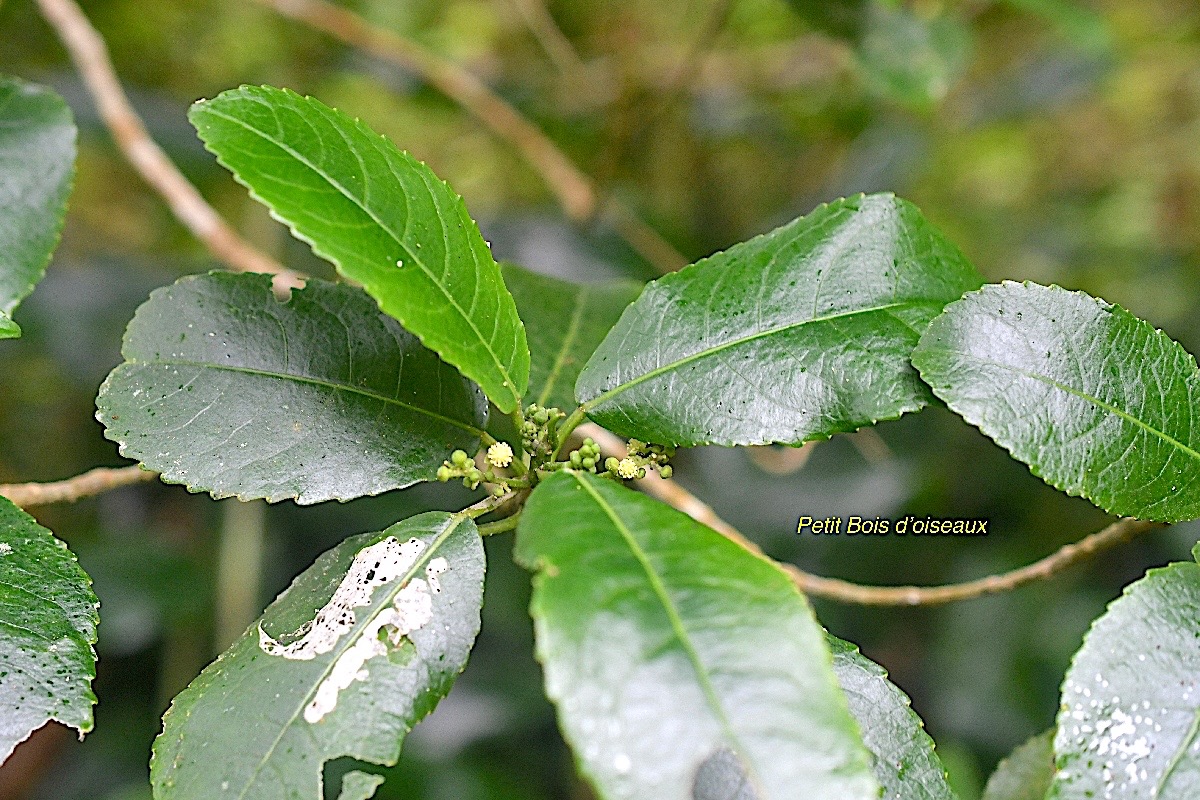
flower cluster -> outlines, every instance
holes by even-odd
[[[608,457],[603,464],[607,472],[623,480],[640,479],[646,476],[648,468],[657,469],[661,478],[671,478],[674,470],[668,462],[673,457],[675,450],[674,446],[643,443],[636,439],[630,439],[628,445],[628,455],[624,458]]]
[[[557,446],[557,426],[567,415],[558,408],[544,408],[536,404],[532,404],[524,411],[524,420],[521,427],[522,444],[526,452],[535,458],[546,458],[553,454]]]

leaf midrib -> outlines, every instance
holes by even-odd
[[[1028,371],[1013,365],[982,358],[973,358],[977,363],[999,367],[1038,381],[1089,402],[1122,418],[1156,436],[1179,450],[1194,460],[1200,461],[1200,453],[1166,433],[1158,429],[1125,411],[1083,391],[1062,383],[1051,377]]]
[[[477,436],[481,436],[484,432],[476,427],[410,403],[350,385],[332,382],[318,378],[254,368],[229,366],[213,363],[173,359],[140,360],[135,358],[127,360],[125,364],[150,366],[165,365],[180,366],[229,372],[296,382],[349,393],[395,405],[457,427]]]
[[[727,716],[715,688],[710,680],[698,653],[692,643],[678,611],[661,580],[633,535],[608,502],[575,471],[567,471],[591,497],[613,524],[642,568],[668,619],[675,637],[680,644],[692,666],[701,689],[713,711],[728,742],[736,752],[747,752]],[[760,783],[753,766],[748,759],[743,759],[748,774],[756,786]]]
[[[273,145],[294,158],[301,164],[323,179],[366,215],[397,244],[439,290],[476,336],[494,363],[515,401],[519,403],[520,399],[516,382],[473,320],[414,250],[410,248],[363,203],[338,181],[289,146],[269,137],[266,133],[251,126],[241,120],[223,113],[205,105],[205,112],[238,125],[268,143]]]
[[[1166,786],[1168,780],[1176,768],[1180,764],[1200,732],[1200,707],[1193,712],[1193,719],[1190,727],[1182,742],[1173,754],[1153,790],[1152,797],[1158,797]]]
[[[237,800],[244,800],[248,792],[255,784],[260,773],[273,756],[275,751],[286,734],[292,727],[310,701],[311,697],[332,671],[341,655],[348,649],[348,643],[355,640],[354,632],[349,632],[342,639],[342,643],[329,652],[335,654],[314,682],[312,687],[303,697],[293,713],[281,727],[279,733],[251,774]],[[461,512],[450,515],[447,526],[422,553],[406,573],[396,583],[394,589],[384,594],[388,601],[378,605],[372,614],[363,618],[368,621],[386,608],[396,596],[431,559],[432,557],[467,516]],[[356,628],[363,622],[356,619]],[[377,598],[372,597],[373,605]]]
[[[653,379],[698,360],[740,345],[800,328],[806,325],[831,321],[851,317],[857,315],[889,311],[893,309],[919,305],[930,301],[921,299],[903,301],[844,311],[819,317],[813,317],[729,340],[718,345],[697,352],[644,373],[624,383],[603,392],[581,405],[586,412],[593,409],[598,405],[642,383]]]
[[[588,287],[581,287],[575,299],[575,307],[568,328],[542,390],[536,402],[543,407],[553,393],[553,388],[565,364],[567,355],[578,336],[586,303],[586,299],[590,293]]]

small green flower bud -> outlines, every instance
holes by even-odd
[[[578,451],[571,451],[569,458],[569,462],[572,467],[577,469],[582,466],[582,457]]]
[[[595,468],[596,464],[596,460],[589,456],[581,458],[581,464],[584,469],[591,470]]]
[[[638,467],[636,476],[638,479],[642,479],[646,477],[646,469],[643,467]]]
[[[672,477],[673,473],[673,468],[669,465],[664,465],[659,468],[659,473],[662,478],[666,479]]]
[[[451,463],[461,467],[466,465],[470,459],[468,455],[465,451],[458,449],[451,454]]]
[[[544,425],[548,422],[549,416],[545,409],[538,409],[533,415],[534,422],[540,425]]]
[[[450,468],[444,465],[437,469],[437,479],[442,482],[448,481],[452,476],[452,472]]]
[[[610,472],[616,472],[620,461],[614,457],[609,457],[605,459],[604,464],[605,469]]]

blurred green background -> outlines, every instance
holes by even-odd
[[[886,189],[914,200],[991,279],[1050,281],[1119,303],[1200,352],[1200,6],[1192,0],[978,0],[967,2],[864,0],[346,0],[345,7],[470,69],[549,134],[579,167],[691,261],[776,226],[831,198]],[[346,505],[246,507],[150,483],[35,513],[77,552],[102,601],[96,730],[80,745],[63,731],[43,730],[0,770],[0,798],[148,799],[147,759],[167,702],[312,558],[344,537],[424,509],[459,507],[465,494],[443,486],[420,487]],[[658,274],[619,235],[609,214],[583,225],[569,223],[542,179],[514,150],[422,79],[249,2],[234,0],[89,0],[83,7],[107,39],[118,71],[156,139],[211,201],[255,243],[304,273],[332,274],[246,195],[200,146],[185,118],[189,103],[242,83],[271,83],[315,96],[360,117],[424,160],[463,194],[498,256],[579,281]],[[679,455],[676,477],[774,554],[818,573],[871,583],[932,583],[964,580],[1028,563],[1107,523],[1101,511],[1051,490],[964,422],[937,408],[818,446],[799,470],[787,451],[706,449]],[[153,287],[216,265],[121,159],[55,37],[30,0],[0,3],[0,71],[51,85],[70,101],[81,127],[78,173],[64,237],[46,280],[16,314],[26,337],[0,347],[0,482],[55,479],[122,461],[93,418],[94,393],[119,356],[122,328]],[[817,601],[821,622],[888,668],[922,715],[965,800],[975,797],[995,762],[1023,739],[1053,725],[1060,679],[1091,620],[1148,566],[1186,557],[1200,527],[1179,525],[1016,593],[933,609],[870,609]],[[377,797],[461,800],[588,798],[556,727],[531,650],[527,575],[512,564],[509,534],[490,539],[484,627],[468,670],[436,714],[415,730]],[[813,539],[793,534],[799,515],[897,516],[905,513],[989,518],[984,540]],[[261,569],[221,571],[219,562],[252,566],[261,546]]]

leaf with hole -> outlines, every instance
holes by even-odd
[[[602,797],[689,800],[695,798],[793,798],[799,786],[811,800],[862,800],[879,796],[868,758],[832,669],[823,634],[805,600],[781,569],[675,510],[617,484],[586,474],[561,470],[537,485],[519,522],[516,557],[536,573],[531,607],[548,696],[556,703],[561,726],[582,770]]]
[[[1186,800],[1200,796],[1200,586],[1200,565],[1191,560],[1152,570],[1126,590],[1093,625],[1072,662],[1063,685],[1054,743],[1057,765],[1049,800],[1071,800],[1079,798]]]
[[[275,88],[245,86],[194,105],[189,116],[208,149],[281,220],[318,255],[332,262],[342,275],[361,284],[383,310],[483,388],[488,397],[505,413],[515,410],[526,389],[530,364],[525,332],[496,262],[460,197],[424,165],[360,122],[311,98]]]
[[[50,90],[12,78],[0,77],[0,339],[20,336],[20,329],[12,318],[13,310],[30,293],[41,278],[59,240],[74,174],[76,130],[70,110],[60,97]]]
[[[982,279],[956,248],[942,237],[911,204],[886,193],[839,200],[772,232],[733,247],[649,284],[593,354],[577,381],[576,394],[593,420],[622,435],[665,444],[704,445],[798,444],[852,430],[923,408],[931,397],[908,360],[922,329],[948,302],[981,285]]]
[[[1195,358],[1163,333],[1119,307],[1079,292],[1029,283],[990,285],[952,304],[928,327],[911,358],[923,377],[949,407],[1009,451],[1045,481],[1070,495],[1083,496],[1109,513],[1158,521],[1179,521],[1200,517],[1200,378]]]
[[[597,284],[577,284],[534,273],[512,264],[503,264],[503,272],[506,284],[512,292],[527,332],[531,358],[528,400],[544,407],[556,407],[569,411],[575,407],[574,386],[580,370],[628,305],[635,300],[643,287],[632,281]]]
[[[90,685],[95,676],[98,604],[89,579],[65,544],[7,499],[0,496],[0,709],[0,763],[6,760],[16,746],[48,721],[54,720],[77,729],[81,736],[92,729],[95,697]]]
[[[273,297],[269,275],[215,273],[185,278],[153,293],[128,325],[123,348],[124,362],[109,375],[97,396],[98,417],[123,454],[162,474],[164,480],[221,497],[293,499],[303,504],[375,494],[433,478],[448,453],[457,447],[474,449],[486,418],[486,401],[470,383],[387,316],[358,288],[312,280],[283,304]]]
[[[884,669],[861,654],[856,646],[827,634],[827,641],[833,656],[833,667],[840,686],[847,698],[851,712],[863,734],[864,743],[872,755],[872,770],[882,789],[881,800],[956,800],[947,782],[945,770],[935,752],[933,742],[924,729],[922,721],[912,709],[910,699],[889,680]]]
[[[479,628],[485,562],[476,525],[463,516],[431,511],[398,523],[382,532],[353,536],[320,557],[268,608],[261,619],[175,698],[156,743],[150,771],[155,797],[161,800],[228,798],[278,800],[323,797],[323,764],[344,756],[380,765],[396,764],[405,734],[437,705],[463,669]],[[360,799],[379,782],[361,771],[351,771],[343,782],[343,794]]]

